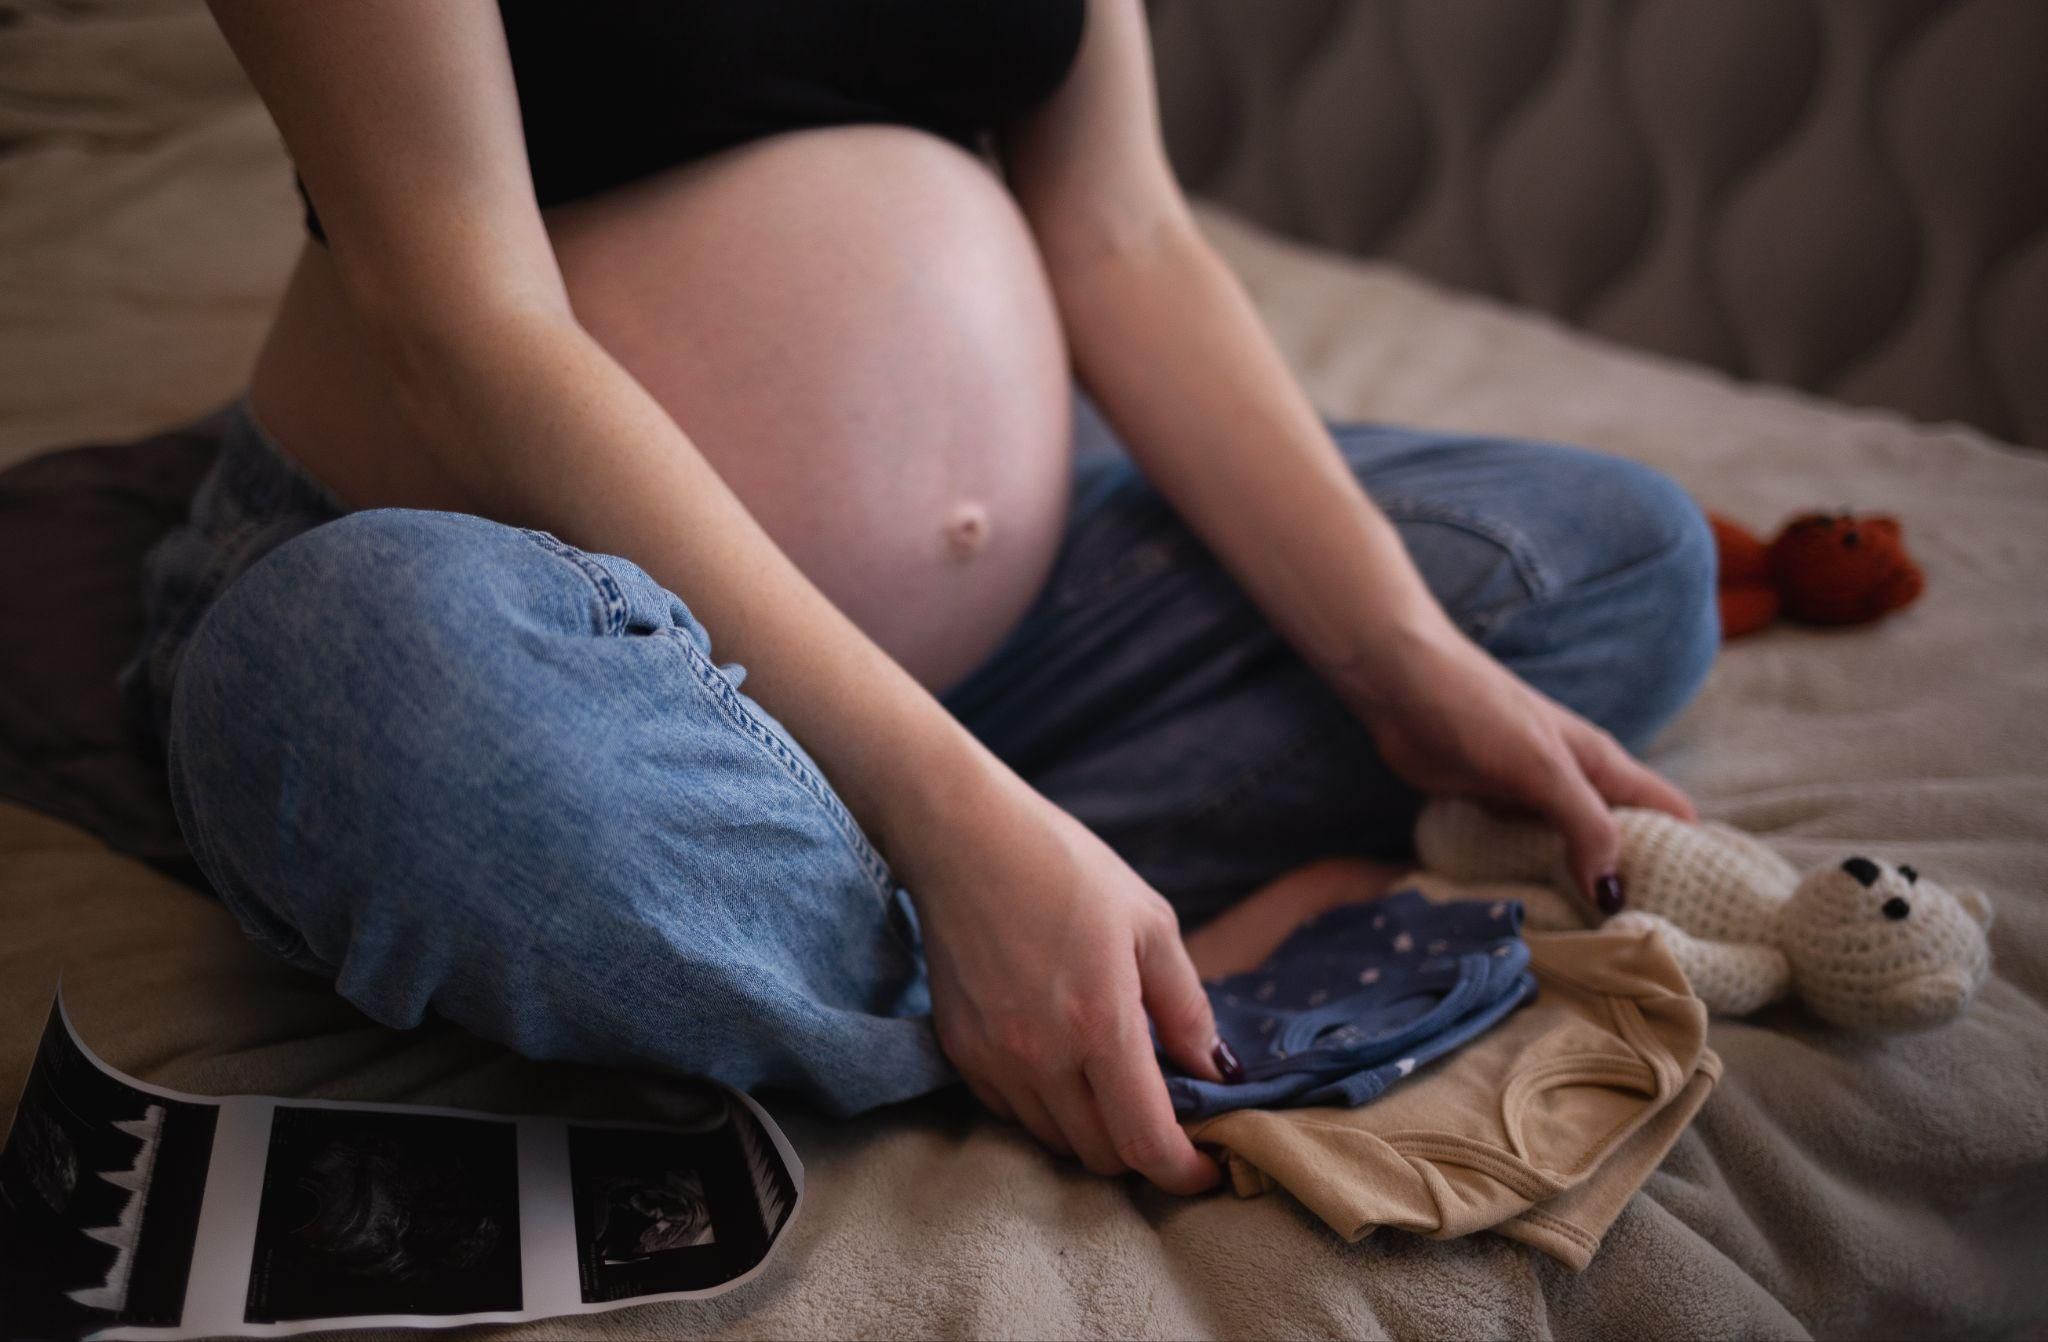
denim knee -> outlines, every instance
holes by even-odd
[[[1532,595],[1489,629],[1486,645],[1528,680],[1597,723],[1637,752],[1698,692],[1718,652],[1717,559],[1712,533],[1698,504],[1670,475],[1639,462],[1579,449],[1544,448],[1543,485],[1534,491],[1547,515],[1510,524],[1525,548],[1519,567],[1534,577]]]
[[[308,839],[349,826],[382,830],[391,814],[432,806],[439,770],[391,767],[459,750],[459,738],[482,727],[447,710],[421,712],[439,682],[482,689],[504,652],[462,639],[478,612],[500,631],[545,609],[545,602],[499,601],[500,590],[515,585],[501,539],[480,519],[415,510],[369,510],[331,521],[277,547],[221,592],[194,630],[172,689],[166,752],[172,800],[188,844],[222,899],[259,941],[298,963],[330,971],[347,949],[346,907],[316,888],[338,854],[310,851]],[[377,833],[395,853],[401,836]],[[480,694],[465,709],[489,703]]]
[[[1585,520],[1601,537],[1605,570],[1581,577],[1577,599],[1604,603],[1610,616],[1597,642],[1627,691],[1627,700],[1605,714],[1607,729],[1637,752],[1698,693],[1719,651],[1721,639],[1717,597],[1718,569],[1716,545],[1701,506],[1668,473],[1623,458],[1605,458],[1601,514]]]
[[[1627,473],[1634,479],[1632,527],[1639,529],[1636,581],[1653,596],[1652,613],[1634,633],[1630,649],[1641,665],[1639,724],[1622,736],[1638,746],[1697,694],[1719,652],[1722,634],[1718,606],[1718,551],[1712,531],[1700,504],[1669,475],[1640,463],[1629,462]]]
[[[333,978],[340,993],[383,1024],[406,1028],[432,1010],[530,1056],[670,1068],[746,1085],[787,1085],[842,1111],[908,1097],[951,1079],[928,1023],[929,1000],[901,892],[801,748],[738,688],[744,671],[710,661],[710,638],[682,603],[629,563],[470,516],[407,510],[356,512],[280,546],[228,588],[196,632],[174,690],[171,765],[174,804],[198,861],[243,925],[280,955]]]

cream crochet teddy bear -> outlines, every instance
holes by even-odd
[[[1718,823],[1687,824],[1658,811],[1623,807],[1614,812],[1623,836],[1619,869],[1631,906],[1605,925],[1654,927],[1661,933],[1696,994],[1715,1012],[1743,1015],[1794,991],[1815,1013],[1840,1026],[1867,1030],[1904,1030],[1941,1024],[1961,1014],[1988,974],[1991,903],[1978,889],[1947,890],[1914,871],[1856,855],[1804,875],[1754,837]],[[1435,799],[1417,821],[1416,847],[1422,867],[1459,881],[1541,881],[1568,895],[1573,888],[1560,835],[1539,821],[1505,818],[1463,799]]]

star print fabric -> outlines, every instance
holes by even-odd
[[[1303,925],[1258,969],[1205,983],[1220,1034],[1244,1065],[1244,1080],[1237,1085],[1214,1083],[1187,1075],[1161,1056],[1177,1117],[1193,1120],[1240,1108],[1364,1104],[1419,1067],[1482,1034],[1536,994],[1528,947],[1520,935],[1522,908],[1517,901],[1432,903],[1417,890],[1403,890],[1373,901],[1340,906]]]

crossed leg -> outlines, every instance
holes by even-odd
[[[1277,634],[1218,562],[1127,460],[1104,464],[1081,495],[1047,591],[1005,649],[944,698],[954,713],[1034,786],[1096,830],[1178,908],[1204,971],[1238,962],[1332,901],[1374,893],[1398,872],[1422,798],[1382,762],[1365,727]],[[1368,493],[1395,525],[1426,582],[1455,623],[1519,676],[1638,750],[1696,692],[1719,646],[1713,541],[1698,507],[1667,475],[1625,459],[1558,444],[1429,432],[1360,423],[1331,423],[1332,436]]]
[[[233,580],[196,627],[172,696],[167,764],[179,821],[201,867],[247,931],[278,955],[324,976],[375,1019],[402,1028],[436,1012],[526,1054],[708,1074],[743,1087],[786,1086],[846,1113],[924,1093],[954,1079],[936,1041],[910,902],[807,753],[743,689],[685,603],[629,562],[465,515],[392,509],[348,515],[287,540]],[[1371,740],[1135,471],[1113,460],[1088,474],[1049,584],[1005,648],[943,697],[951,710],[1036,787],[1102,835],[1198,929],[1276,878],[1321,860],[1401,857],[1419,798],[1379,760]],[[1331,432],[1457,623],[1521,676],[1637,747],[1695,691],[1715,650],[1713,546],[1697,508],[1662,474],[1574,448],[1340,423]],[[1296,879],[1290,901],[1342,893],[1332,866]]]

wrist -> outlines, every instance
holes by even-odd
[[[1375,623],[1368,640],[1361,640],[1345,658],[1324,671],[1325,678],[1354,710],[1365,716],[1384,711],[1403,701],[1416,683],[1428,675],[1429,668],[1470,649],[1470,641],[1432,601],[1427,609],[1416,609],[1392,620]]]
[[[875,838],[896,879],[916,898],[924,891],[944,885],[940,869],[976,847],[975,835],[1036,792],[957,722],[947,716],[951,730],[924,750],[905,750],[900,757],[911,763],[880,810]]]

